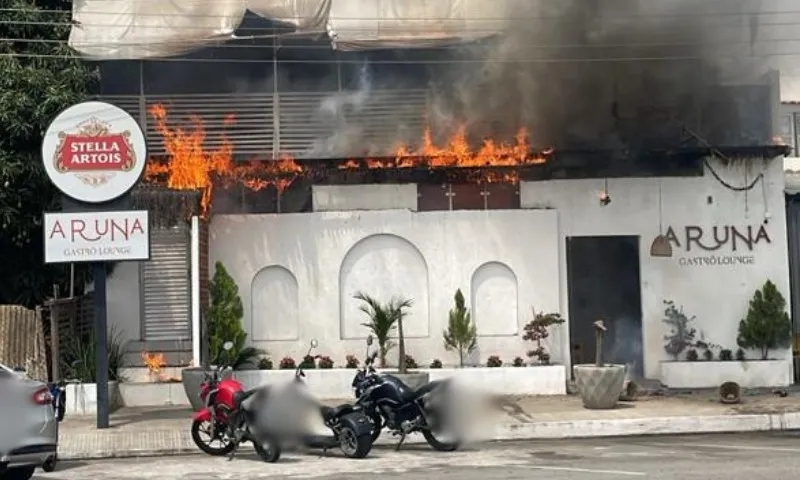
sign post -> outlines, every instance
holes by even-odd
[[[150,230],[148,212],[110,208],[110,203],[127,194],[140,180],[144,172],[147,154],[145,137],[139,125],[131,115],[118,107],[104,102],[85,102],[68,107],[53,120],[45,134],[42,146],[42,158],[46,173],[53,184],[65,195],[79,203],[70,211],[44,214],[44,254],[46,264],[84,262],[92,264],[94,285],[97,397],[97,429],[108,428],[110,411],[108,384],[109,378],[106,280],[108,262],[150,260]]]

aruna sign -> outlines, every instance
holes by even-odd
[[[140,127],[132,116],[120,108],[110,104],[92,101],[74,105],[61,112],[48,127],[42,146],[42,155],[45,169],[51,181],[64,194],[78,201],[95,204],[111,201],[125,194],[138,182],[144,171],[146,162],[146,140]]]
[[[148,211],[93,212],[73,213],[69,212],[55,213],[44,213],[45,252],[45,263],[119,261],[148,260],[150,256],[149,227]]]
[[[682,266],[719,266],[747,264],[753,264],[756,260],[752,252],[760,244],[771,244],[771,239],[764,224],[743,226],[727,225],[720,225],[705,229],[696,225],[687,225],[677,233],[675,228],[671,226],[667,229],[665,236],[673,247],[685,251],[687,255],[679,256],[678,263]],[[725,254],[708,254],[725,249]]]

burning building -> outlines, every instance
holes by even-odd
[[[609,326],[608,357],[629,364],[638,376],[665,379],[665,300],[684,307],[709,343],[736,350],[737,326],[754,291],[769,279],[790,297],[781,158],[788,149],[774,138],[780,83],[757,53],[764,28],[740,2],[642,1],[561,3],[506,0],[487,12],[483,2],[438,2],[437,12],[412,7],[367,13],[376,2],[302,2],[264,1],[196,6],[193,15],[147,12],[146,1],[108,25],[100,22],[105,2],[88,0],[77,8],[71,46],[103,63],[103,99],[124,107],[138,118],[147,133],[151,158],[138,200],[168,218],[153,235],[153,259],[138,265],[118,265],[109,282],[109,319],[128,335],[131,358],[141,364],[141,351],[165,352],[168,365],[187,353],[197,360],[210,266],[220,260],[238,283],[249,341],[268,350],[273,358],[301,356],[309,338],[315,337],[337,364],[362,351],[366,320],[353,296],[359,290],[384,300],[398,294],[414,301],[405,325],[407,351],[423,365],[435,359],[454,363],[441,338],[456,289],[463,290],[480,334],[471,364],[496,354],[508,362],[532,349],[520,336],[531,310],[560,312],[569,320],[548,338],[553,362],[568,366],[593,359],[592,322],[602,317]],[[790,380],[790,352],[781,350],[760,381],[782,385]],[[693,387],[700,380],[683,376],[677,381]]]

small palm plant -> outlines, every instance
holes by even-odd
[[[454,295],[455,307],[449,311],[449,317],[448,328],[443,332],[444,344],[445,349],[449,351],[457,350],[459,357],[459,365],[463,368],[464,362],[464,356],[474,351],[477,345],[477,329],[475,324],[472,320],[471,315],[465,305],[465,298],[459,288]]]
[[[402,320],[413,303],[410,299],[404,299],[400,297],[393,297],[388,303],[384,304],[366,293],[360,292],[353,297],[363,302],[359,309],[369,317],[370,321],[361,325],[370,329],[378,344],[380,363],[381,367],[386,367],[386,355],[395,346],[390,337],[397,327],[398,333],[399,359],[398,365],[400,373],[406,373],[404,336]]]

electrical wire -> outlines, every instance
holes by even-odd
[[[660,13],[645,13],[631,14],[615,13],[611,15],[599,15],[595,18],[599,20],[635,20],[652,19],[657,20],[690,18],[694,20],[698,18],[711,17],[750,18],[754,16],[782,16],[800,14],[800,10],[795,9],[769,10],[724,12]],[[516,21],[525,22],[533,20],[545,20],[550,21],[573,18],[574,14],[520,14],[519,15],[494,17],[482,15],[478,17],[462,17],[460,18],[496,21]],[[71,10],[55,9],[6,8],[0,8],[0,12],[17,13],[36,13],[66,15],[88,11],[88,8],[80,8]],[[228,18],[226,15],[174,13],[167,16],[218,18]],[[191,2],[182,2],[190,7],[210,5],[218,2],[214,0],[195,0]],[[89,10],[90,14],[120,15],[120,10],[110,8],[106,10]],[[104,5],[118,3],[127,7],[131,4],[131,0],[103,0]],[[140,4],[150,2],[154,4],[163,4],[165,0],[136,0]],[[430,16],[425,19],[439,21],[452,19],[452,17],[438,17]],[[384,17],[376,17],[360,16],[359,20],[382,20]],[[341,19],[351,19],[355,17],[339,17],[327,14],[326,18]],[[136,14],[147,16],[165,16],[160,13]],[[298,17],[304,19],[317,18],[317,16]],[[257,14],[255,10],[245,8],[239,10],[246,10]],[[509,3],[495,0],[495,4]],[[760,0],[753,1],[760,4]],[[717,2],[721,4],[727,2]]]
[[[701,56],[654,56],[650,57],[581,58],[569,59],[558,58],[514,59],[467,59],[429,60],[417,59],[413,60],[399,59],[370,59],[370,65],[477,65],[500,64],[557,64],[580,63],[611,63],[644,62],[698,61],[710,58]],[[364,59],[348,59],[344,58],[326,59],[288,59],[282,58],[248,59],[214,58],[135,57],[137,58],[116,58],[112,60],[127,60],[161,62],[218,63],[249,63],[306,64],[347,65],[364,64]],[[113,59],[102,57],[96,58],[90,55],[80,55],[0,53],[0,58],[6,57],[14,58],[69,59],[81,59],[87,61],[108,61]],[[757,55],[735,55],[713,56],[717,59],[793,57],[800,57],[800,52]]]
[[[617,48],[624,49],[636,48],[699,47],[707,48],[721,46],[749,46],[752,42],[748,40],[733,41],[703,42],[616,43],[583,45],[579,44],[532,44],[526,45],[526,49],[534,50],[555,49],[567,49],[588,50]],[[304,37],[308,36],[327,35],[324,31],[304,31],[265,35],[257,35],[241,36],[233,34],[207,40],[212,42],[235,41],[300,36]],[[0,42],[67,45],[75,48],[96,46],[98,42],[71,42],[61,39],[21,38],[5,37],[0,38]],[[146,38],[133,42],[112,42],[113,46],[125,46],[197,44],[199,40],[195,38],[186,39],[166,40],[156,37],[151,40]],[[217,47],[236,49],[273,49],[274,45],[246,45],[222,44]],[[789,38],[777,38],[758,41],[758,45],[795,42],[800,43],[800,36]],[[327,45],[280,45],[279,49],[330,49]],[[425,48],[433,50],[447,50],[464,49],[463,45],[444,44]],[[494,45],[473,45],[468,48],[474,51],[482,48],[491,49]]]
[[[761,181],[765,178],[763,172],[758,174],[751,183],[747,183],[743,186],[735,186],[729,183],[722,179],[718,173],[713,169],[707,159],[704,160],[704,165],[716,180],[722,185],[730,190],[738,192],[746,192],[752,189]]]
[[[0,20],[0,24],[34,26],[61,27],[120,27],[119,23],[84,22],[74,19],[61,21],[19,20]],[[368,18],[356,17],[334,18],[326,17],[325,22],[365,22],[369,21],[380,22],[394,19],[380,18]],[[150,24],[152,25],[138,25],[150,29],[169,29],[188,30],[204,28],[191,25],[174,26],[176,25]],[[769,27],[797,27],[800,23],[797,19],[792,21],[768,22],[762,22],[758,24],[758,28]],[[511,21],[493,22],[494,28],[484,27],[483,29],[471,28],[469,32],[492,32],[512,24],[518,20]],[[709,29],[740,29],[749,28],[739,23],[733,23],[729,25],[700,25]],[[269,31],[282,30],[288,28],[287,26],[247,26],[247,30],[258,31]],[[470,23],[485,22],[485,19],[463,19],[453,20],[459,23]],[[434,22],[430,18],[421,18],[414,21],[427,21]],[[343,27],[343,31],[358,30],[351,27]],[[144,15],[130,13],[130,17],[139,17]],[[164,14],[159,16],[168,18],[171,14]],[[398,22],[410,21],[406,19],[397,19]],[[294,21],[302,25],[302,20],[298,19]],[[559,27],[569,27],[560,23]],[[430,30],[430,24],[425,28]],[[116,16],[121,15],[117,12]]]

